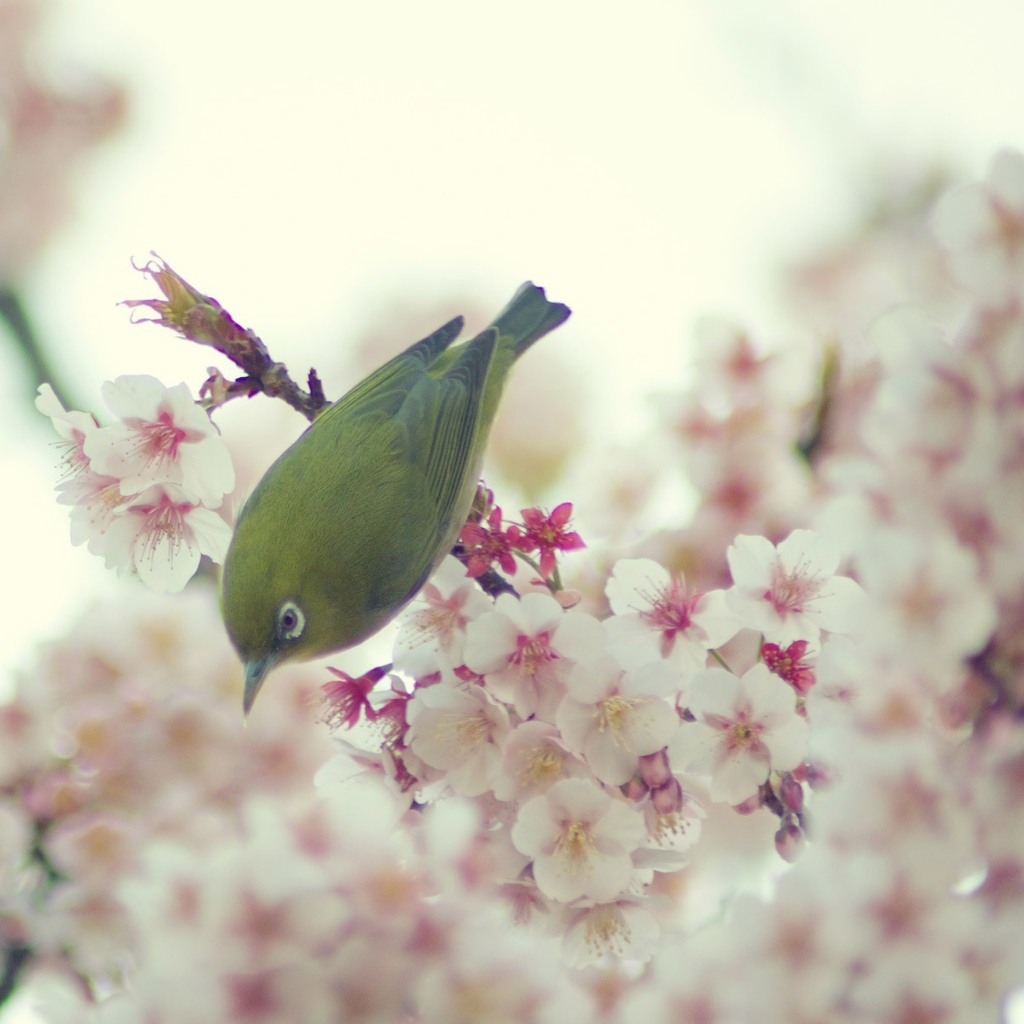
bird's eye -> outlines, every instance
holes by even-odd
[[[282,604],[278,614],[278,630],[282,639],[291,640],[298,638],[303,632],[305,625],[305,617],[302,611],[296,603],[289,601]]]

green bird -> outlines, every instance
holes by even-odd
[[[270,669],[286,661],[316,657],[356,645],[384,627],[418,591],[456,541],[472,502],[489,433],[511,365],[528,347],[569,318],[569,307],[548,301],[543,290],[527,281],[489,327],[464,344],[451,347],[464,325],[460,316],[383,365],[319,415],[267,471],[239,514],[222,573],[222,613],[228,634],[245,665],[244,711],[247,716]]]

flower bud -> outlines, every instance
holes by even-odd
[[[671,776],[666,783],[656,789],[652,789],[651,794],[652,805],[659,814],[665,815],[679,812],[683,805],[683,794],[681,786],[677,779]]]
[[[826,789],[830,787],[836,782],[838,777],[835,770],[825,765],[817,764],[807,764],[805,773],[806,781],[812,790],[817,790]]]
[[[169,328],[194,343],[209,345],[227,354],[249,352],[256,342],[256,338],[235,322],[218,301],[200,292],[157,257],[138,269],[151,278],[163,294],[164,299],[125,300],[122,304],[131,308],[144,307],[156,314],[150,321]]]
[[[634,775],[630,780],[621,787],[621,791],[626,798],[634,802],[639,802],[648,793],[649,789],[642,778],[638,775]]]
[[[804,799],[804,794],[802,786],[797,780],[787,773],[782,779],[776,791],[784,807],[793,812],[799,812],[803,809]]]
[[[790,820],[779,829],[775,835],[775,846],[780,857],[789,863],[794,863],[801,855],[807,843],[806,835],[794,820]]]
[[[638,769],[640,776],[649,787],[656,788],[665,784],[673,776],[665,748],[662,750],[640,757]]]
[[[739,804],[733,806],[733,810],[742,815],[748,815],[760,809],[764,804],[761,790],[756,793]]]

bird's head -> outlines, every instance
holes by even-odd
[[[244,665],[244,713],[248,714],[267,676],[273,668],[285,662],[310,658],[322,652],[317,638],[315,600],[311,611],[308,598],[294,589],[276,586],[259,572],[254,582],[247,582],[248,573],[242,572],[240,578],[238,565],[229,562],[225,567],[222,591],[222,614],[228,634]]]
[[[248,714],[268,674],[274,667],[287,661],[315,656],[316,650],[307,652],[311,644],[305,639],[307,632],[307,615],[300,600],[290,598],[281,601],[269,616],[262,615],[263,628],[258,631],[244,628],[236,630],[225,615],[228,632],[244,664],[244,684],[243,711]]]
[[[354,646],[383,624],[382,612],[370,609],[363,582],[367,572],[352,572],[349,564],[320,537],[291,536],[280,539],[261,527],[259,517],[249,515],[238,521],[224,564],[221,591],[221,612],[227,632],[245,667],[243,708],[247,716],[269,672],[285,662],[309,660]]]
[[[248,714],[267,676],[273,668],[286,662],[309,659],[339,648],[343,640],[331,626],[334,620],[329,601],[316,584],[315,574],[304,570],[295,553],[285,545],[266,542],[250,521],[242,521],[237,526],[224,565],[221,593],[221,610],[227,632],[244,665],[244,712]]]

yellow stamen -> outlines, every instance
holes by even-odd
[[[536,746],[528,752],[525,762],[518,774],[520,783],[524,788],[533,789],[555,782],[561,775],[562,767],[562,759],[551,745]]]
[[[590,833],[587,822],[567,822],[565,827],[555,846],[555,855],[561,861],[567,862],[572,871],[577,871],[588,863],[595,850],[594,840]]]
[[[621,732],[627,727],[633,708],[639,701],[615,695],[606,699],[598,705],[599,731],[603,732],[607,729],[616,732]]]
[[[469,752],[490,739],[492,724],[485,714],[481,711],[471,715],[449,714],[442,717],[439,723],[438,730],[439,739],[444,743],[451,743],[461,752]]]

